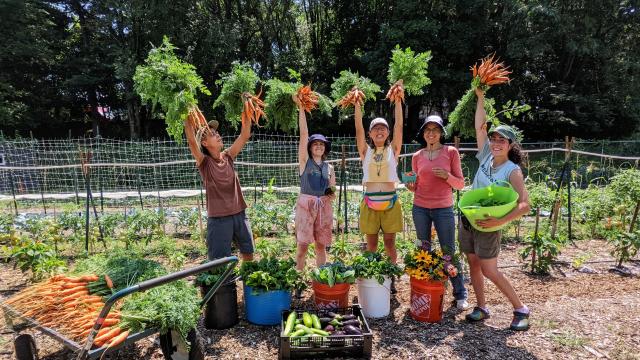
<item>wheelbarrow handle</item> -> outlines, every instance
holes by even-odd
[[[218,266],[232,263],[228,270],[232,268],[238,261],[236,255],[218,259],[190,268],[156,278],[144,281],[140,283],[121,290],[112,295],[105,303],[90,333],[84,346],[79,353],[76,360],[84,360],[92,346],[94,339],[115,302],[120,299],[136,292],[143,291],[194,275],[207,271]]]

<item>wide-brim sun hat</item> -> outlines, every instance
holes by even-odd
[[[331,149],[331,141],[328,140],[324,135],[320,134],[313,134],[309,137],[308,142],[307,149],[310,154],[310,152],[311,146],[314,141],[322,141],[325,145],[325,150],[324,155],[328,155]]]
[[[442,136],[445,137],[447,136],[446,130],[443,124],[443,121],[441,117],[437,115],[430,115],[425,119],[423,123],[419,129],[417,134],[416,139],[421,145],[426,146],[426,142],[423,135],[427,125],[431,123],[437,124],[440,128],[442,132]]]

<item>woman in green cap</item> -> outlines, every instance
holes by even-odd
[[[523,154],[514,129],[505,125],[499,126],[487,132],[486,121],[486,114],[484,108],[484,92],[476,87],[477,103],[475,118],[476,139],[479,151],[476,157],[480,163],[472,185],[473,189],[489,186],[493,183],[506,182],[510,183],[519,196],[516,207],[509,213],[503,217],[499,218],[488,216],[481,220],[476,220],[476,225],[485,228],[500,226],[510,222],[528,213],[530,209],[528,194],[525,187],[523,174],[519,166],[523,159]],[[486,305],[484,286],[484,277],[488,278],[509,300],[514,307],[513,318],[510,327],[513,330],[523,331],[529,329],[529,308],[521,302],[510,282],[498,268],[497,264],[500,247],[501,231],[487,232],[481,232],[473,228],[467,219],[463,217],[459,225],[459,239],[461,251],[467,255],[470,269],[471,280],[476,297],[477,303],[472,312],[466,315],[467,320],[473,322],[482,321],[490,316],[490,312]]]

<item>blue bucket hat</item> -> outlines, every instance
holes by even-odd
[[[418,131],[416,139],[423,147],[427,145],[423,135],[427,125],[431,123],[437,124],[440,128],[442,132],[442,136],[445,137],[447,136],[446,130],[443,124],[443,121],[441,117],[437,115],[431,115],[426,118]]]
[[[309,154],[311,153],[310,148],[311,150],[311,144],[315,141],[322,141],[325,145],[325,155],[328,155],[331,149],[331,143],[324,135],[318,134],[313,134],[309,137],[308,142],[307,149]]]

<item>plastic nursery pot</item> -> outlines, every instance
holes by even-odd
[[[234,326],[239,322],[236,284],[235,279],[233,279],[223,284],[209,301],[206,306],[204,313],[204,324],[207,329],[227,329]],[[210,288],[211,287],[201,287],[203,295],[206,295]]]

